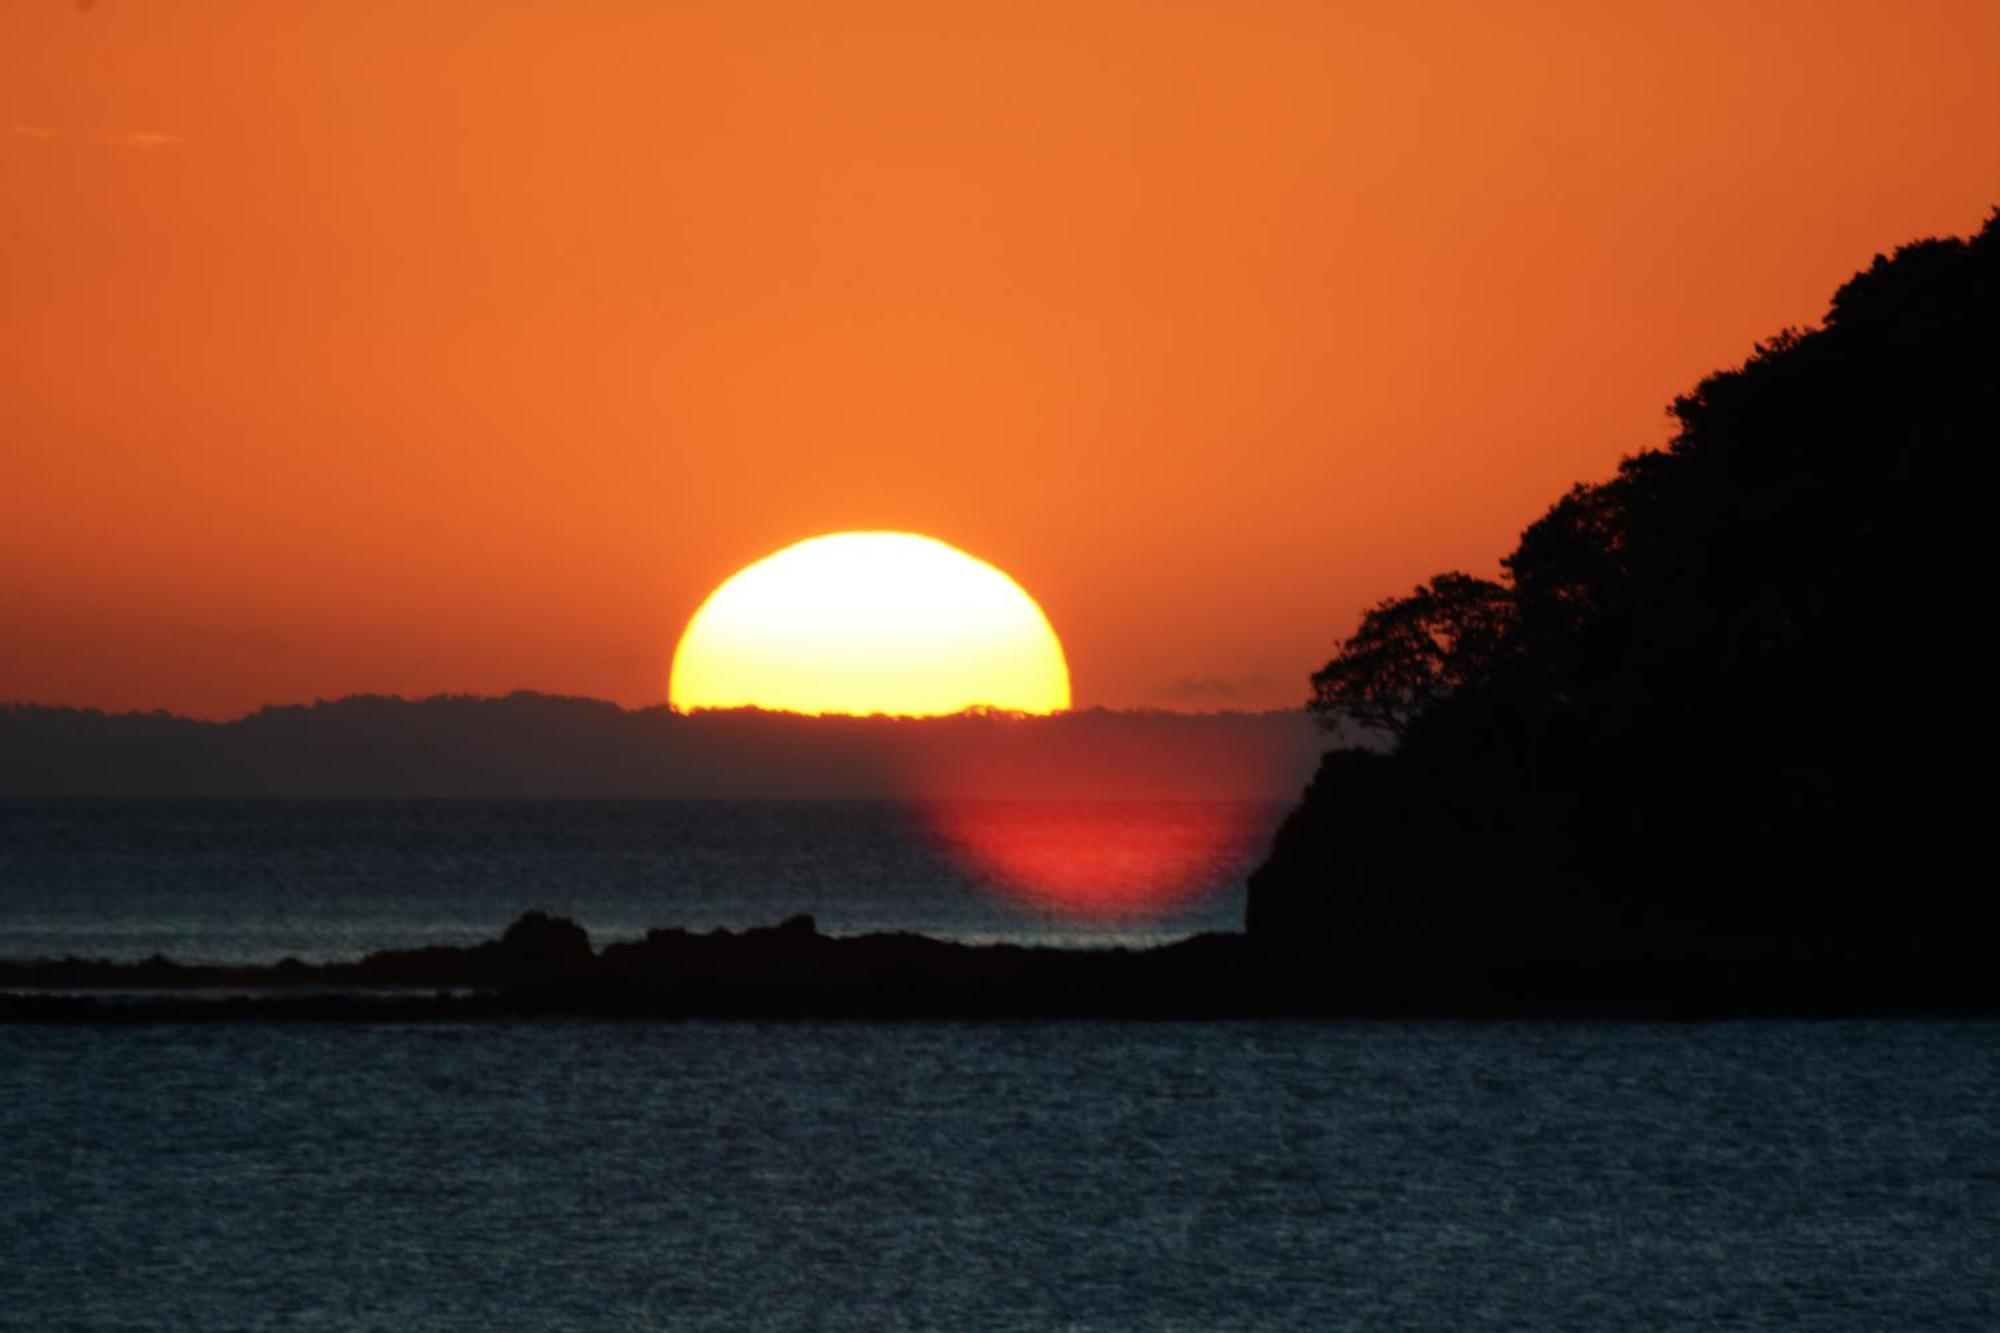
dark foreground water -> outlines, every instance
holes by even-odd
[[[371,950],[486,941],[527,908],[552,910],[582,922],[599,942],[640,937],[651,926],[730,929],[773,924],[795,913],[812,912],[829,934],[908,930],[961,941],[1144,946],[1202,931],[1241,929],[1244,875],[1262,857],[1283,806],[1210,803],[963,803],[931,809],[886,802],[0,801],[0,958],[81,956],[133,960],[158,952],[183,961],[272,962],[288,954],[310,961],[351,958]]]
[[[2000,1024],[1953,1022],[1643,1025],[1135,1024],[615,1024],[545,1022],[465,1026],[0,1027],[0,1326],[12,1328],[1673,1329],[1992,1330],[2000,1323]]]

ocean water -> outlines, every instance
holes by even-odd
[[[1692,1025],[1307,1023],[546,1023],[0,1027],[0,1328],[1097,1330],[1602,1329],[1993,1330],[2000,1318],[2000,1024],[1973,1022],[1753,1022]]]
[[[908,930],[961,941],[1144,946],[1202,931],[1241,929],[1244,876],[1264,852],[1283,806],[1215,803],[974,803],[928,808],[884,802],[0,801],[0,957],[142,958],[157,952],[182,961],[271,962],[289,954],[314,962],[431,943],[470,944],[494,938],[522,911],[540,907],[579,920],[598,942],[641,937],[649,927],[746,928],[812,912],[826,933]]]
[[[300,1328],[581,1329],[1994,1329],[2000,1321],[2000,1022],[1635,1024],[553,1022],[0,1026],[0,1329]],[[1143,944],[1241,922],[1242,880],[1283,810],[1273,807],[655,803],[69,803],[0,804],[0,953],[235,960],[350,957],[374,948],[487,939],[528,906],[567,913],[607,941],[663,925],[743,927],[810,910],[828,931],[911,930],[966,940]]]

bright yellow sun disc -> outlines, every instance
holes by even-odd
[[[1038,604],[1001,570],[933,538],[896,532],[848,532],[802,540],[745,568],[718,586],[692,617],[675,652],[669,684],[669,701],[678,709],[752,707],[808,713],[935,715],[982,707],[1037,713],[1065,710],[1071,701],[1068,671],[1059,639]]]

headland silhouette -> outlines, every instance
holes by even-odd
[[[1436,973],[1488,961],[1850,972],[1987,971],[1999,912],[1985,875],[1977,766],[1991,749],[1982,685],[1967,669],[1986,633],[1994,496],[1986,478],[2000,420],[2000,211],[1972,239],[1923,240],[1875,261],[1837,291],[1821,327],[1777,333],[1739,368],[1710,376],[1671,406],[1678,429],[1668,447],[1628,457],[1611,480],[1575,486],[1526,529],[1498,581],[1449,572],[1374,608],[1314,680],[1313,710],[1330,723],[1364,722],[1394,734],[1393,749],[1331,751],[1249,887],[1248,927],[1254,939],[1331,970],[1386,960]]]

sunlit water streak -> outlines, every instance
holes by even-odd
[[[1266,847],[1272,825],[1264,807],[1214,803],[1169,806],[1115,802],[1031,803],[1020,801],[921,805],[923,822],[973,880],[1000,889],[1028,911],[1078,923],[1147,922],[1185,912],[1228,886],[1225,877],[1252,862]]]
[[[288,954],[312,961],[355,956],[374,949],[489,940],[524,909],[542,907],[580,920],[599,942],[638,937],[652,926],[743,929],[809,911],[829,933],[906,930],[972,942],[1148,945],[1202,931],[1241,929],[1244,881],[1284,807],[1265,804],[1098,803],[913,806],[879,802],[273,802],[0,802],[0,957],[63,956],[269,962]]]

